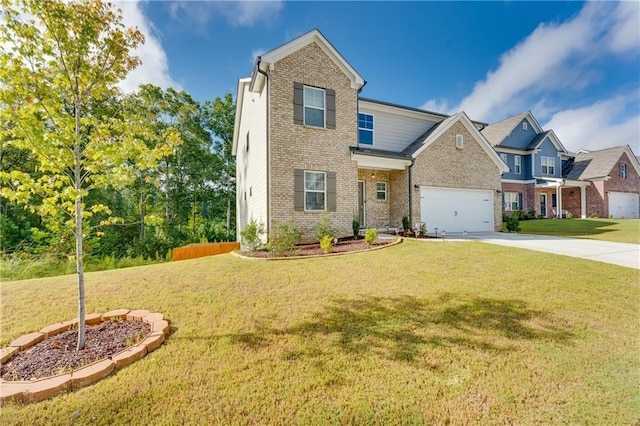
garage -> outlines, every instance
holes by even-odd
[[[639,218],[639,193],[608,192],[609,208],[609,215],[613,218],[631,218],[635,219]]]
[[[421,186],[420,193],[421,221],[425,223],[429,232],[434,232],[437,227],[441,233],[445,229],[447,233],[474,232],[494,232],[494,193],[490,190],[481,190],[457,188],[450,188]]]

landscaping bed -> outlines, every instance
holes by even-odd
[[[318,243],[297,245],[294,249],[286,253],[282,256],[278,256],[270,251],[263,249],[250,252],[243,252],[242,255],[250,257],[261,258],[290,257],[295,258],[300,257],[319,256],[319,255],[357,252],[386,246],[397,241],[396,239],[386,238],[381,238],[377,239],[370,245],[363,239],[359,239],[355,240],[351,238],[342,240],[332,246],[331,253],[325,253]]]

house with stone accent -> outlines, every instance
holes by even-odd
[[[239,79],[232,153],[236,156],[237,205],[237,228],[239,234],[251,220],[262,222],[269,231],[277,221],[293,220],[304,234],[313,235],[315,224],[326,216],[339,236],[351,235],[354,217],[365,227],[399,227],[405,215],[414,227],[423,222],[431,233],[437,228],[449,232],[501,230],[502,200],[502,174],[510,170],[480,131],[487,125],[472,120],[463,112],[450,116],[359,97],[366,81],[318,30],[314,30],[258,57],[251,77]]]
[[[640,163],[628,145],[594,151],[579,151],[563,165],[563,176],[566,180],[586,182],[587,186],[584,194],[574,191],[570,188],[563,188],[564,208],[575,217],[585,211],[587,216],[595,216],[603,218],[620,218],[635,219],[640,218]]]
[[[571,216],[585,218],[589,216],[638,218],[640,185],[638,177],[638,162],[628,145],[597,151],[574,154],[567,151],[553,130],[543,130],[531,112],[527,111],[492,124],[482,129],[482,133],[510,169],[502,177],[502,187],[503,211],[508,214],[521,210],[526,212],[534,211],[538,217],[555,218]]]

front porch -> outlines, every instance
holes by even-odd
[[[587,218],[586,193],[586,189],[590,184],[587,182],[577,181],[564,179],[544,178],[546,179],[537,179],[535,186],[536,198],[536,210],[540,216],[548,218],[557,218],[576,217]]]

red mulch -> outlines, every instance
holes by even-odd
[[[3,380],[7,381],[36,379],[51,376],[62,373],[66,373],[94,362],[108,358],[137,343],[146,337],[150,332],[150,325],[140,321],[132,321],[118,320],[116,321],[107,321],[86,328],[86,335],[85,348],[80,351],[76,351],[77,339],[77,330],[72,330],[50,337],[28,349],[17,353],[0,368],[0,374]]]

